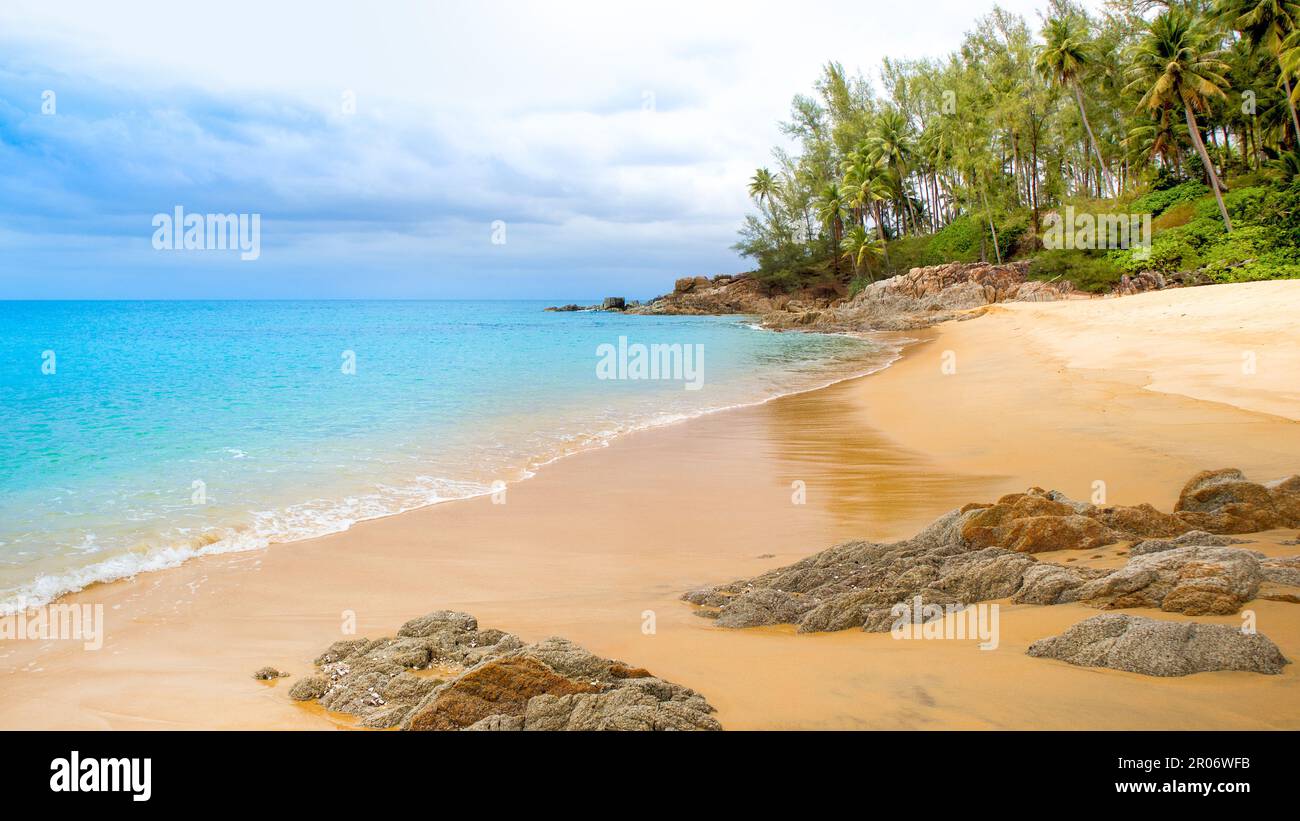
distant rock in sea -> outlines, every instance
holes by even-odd
[[[656,678],[649,671],[599,657],[563,638],[549,638],[531,645],[501,630],[480,630],[474,616],[452,611],[437,611],[404,623],[394,638],[344,640],[333,644],[315,660],[321,672],[298,681],[288,693],[298,701],[318,700],[325,709],[359,716],[364,727],[414,730],[721,730],[706,699],[688,688]]]
[[[1169,677],[1216,671],[1244,671],[1265,674],[1279,674],[1288,661],[1274,643],[1262,634],[1245,633],[1241,629],[1225,625],[1165,621],[1141,616],[1114,613],[1095,616],[1077,624],[1058,636],[1042,639],[1031,644],[1027,652],[1029,656],[1056,659],[1080,666],[1108,668],[1151,676]]]

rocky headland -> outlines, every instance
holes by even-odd
[[[977,310],[999,302],[1058,300],[1076,294],[1068,281],[1046,282],[1028,279],[1028,262],[1014,262],[1005,264],[957,263],[912,269],[909,273],[874,282],[850,298],[823,287],[787,293],[771,294],[759,279],[747,274],[679,278],[673,292],[628,309],[626,313],[652,315],[748,314],[762,316],[762,324],[768,328],[838,332],[915,329],[954,319],[965,319],[979,314]]]
[[[1250,481],[1237,469],[1204,471],[1187,482],[1172,513],[1163,513],[1150,505],[1100,506],[1072,500],[1057,492],[1035,488],[985,504],[971,504],[942,516],[911,539],[893,543],[848,542],[762,575],[690,592],[682,597],[700,608],[697,613],[729,628],[793,623],[801,633],[844,630],[889,631],[896,620],[895,605],[939,605],[935,611],[1003,598],[1018,604],[1051,605],[1075,602],[1103,610],[1150,608],[1190,616],[1235,614],[1264,587],[1300,587],[1300,557],[1266,557],[1263,553],[1233,546],[1241,541],[1229,535],[1300,525],[1300,475],[1266,485]],[[1111,620],[1074,630],[1038,647],[1033,654],[1101,664],[1156,675],[1182,675],[1169,670],[1240,669],[1242,651],[1256,660],[1259,672],[1277,672],[1281,665],[1268,660],[1281,655],[1268,639],[1238,642],[1241,632],[1198,625],[1193,631]],[[1123,542],[1131,546],[1124,566],[1114,569],[1038,561],[1034,553],[1064,550],[1090,550]],[[1267,597],[1279,601],[1298,601],[1294,590],[1271,590]],[[1177,664],[1167,658],[1171,642],[1187,656]]]
[[[702,696],[685,687],[657,678],[646,670],[599,657],[563,638],[549,638],[531,645],[501,630],[481,629],[473,615],[440,610],[406,622],[394,637],[336,641],[314,661],[320,672],[297,680],[288,693],[296,701],[317,701],[325,709],[357,716],[362,727],[412,730],[720,730],[713,708]]]

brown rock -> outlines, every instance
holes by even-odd
[[[544,694],[559,696],[600,691],[600,687],[570,680],[560,675],[544,664],[532,658],[519,656],[488,662],[470,671],[442,690],[432,702],[420,707],[410,716],[409,730],[454,730],[468,727],[489,716],[522,716],[529,699]]]

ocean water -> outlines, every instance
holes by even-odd
[[[601,313],[548,313],[532,301],[68,302],[0,302],[0,613],[39,604],[92,583],[168,567],[205,553],[243,550],[343,530],[358,521],[479,493],[526,478],[550,460],[607,442],[620,434],[816,387],[883,367],[895,352],[875,341],[842,336],[767,332],[738,317],[640,317]],[[618,346],[622,336],[628,345],[660,343],[703,347],[700,389],[688,389],[685,379],[601,379],[599,346]]]

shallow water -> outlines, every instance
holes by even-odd
[[[881,367],[895,356],[892,347],[842,336],[769,333],[738,317],[645,317],[595,313],[546,313],[542,302],[297,301],[293,302],[0,302],[0,612],[44,602],[93,582],[171,566],[195,555],[246,549],[343,530],[356,521],[477,494],[526,477],[544,463],[631,431],[812,388]],[[628,344],[680,344],[703,352],[699,390],[689,389],[690,379],[603,379],[598,375],[599,345],[618,346],[622,336]]]

